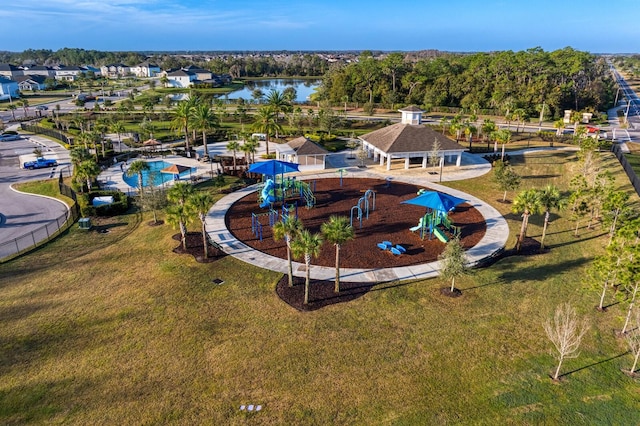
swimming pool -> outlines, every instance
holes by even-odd
[[[174,180],[174,175],[170,173],[161,173],[160,171],[165,168],[173,165],[173,163],[162,161],[152,161],[147,163],[151,169],[143,172],[143,187],[150,186],[150,181],[152,186],[158,186],[170,181]],[[123,175],[123,181],[133,188],[138,188],[138,175],[127,176],[126,171]],[[189,178],[191,174],[195,172],[197,168],[194,167],[179,174],[180,179]]]

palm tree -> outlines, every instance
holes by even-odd
[[[245,138],[243,145],[244,146],[246,147],[246,152],[251,155],[251,162],[255,164],[255,155],[259,146],[259,141],[254,138]]]
[[[148,163],[142,160],[136,160],[131,163],[125,174],[130,177],[136,175],[138,176],[138,187],[140,195],[143,195],[143,172],[150,170],[150,167]]]
[[[99,175],[101,171],[97,163],[91,158],[83,161],[79,163],[77,167],[74,168],[74,173],[77,179],[86,182],[88,192],[90,192],[92,188],[92,183],[95,178]]]
[[[217,126],[219,122],[217,117],[209,105],[203,103],[195,106],[192,110],[191,118],[194,129],[202,132],[202,136],[204,149],[204,156],[208,157],[209,155],[206,136],[206,132]]]
[[[563,119],[559,119],[554,122],[553,127],[556,128],[556,134],[557,136],[561,136],[565,127],[565,124]]]
[[[70,158],[72,163],[75,168],[81,163],[86,160],[92,159],[91,155],[87,149],[79,147],[75,147],[70,150]]]
[[[184,250],[186,250],[186,236],[188,224],[192,222],[194,217],[193,207],[187,203],[188,204],[174,204],[167,207],[166,212],[166,217],[169,224],[180,229],[181,235],[181,243]]]
[[[126,129],[123,122],[119,121],[117,121],[112,123],[110,127],[111,131],[116,133],[117,134],[118,142],[118,150],[121,154],[122,151],[121,146],[121,136],[124,132],[125,134]]]
[[[11,111],[12,116],[12,120],[16,121],[15,120],[15,111],[17,108],[18,107],[14,104],[11,104],[6,107]]]
[[[335,245],[335,283],[334,292],[339,294],[340,288],[340,253],[341,245],[355,237],[355,233],[353,228],[350,224],[348,218],[343,216],[338,216],[332,215],[329,220],[321,225],[321,231],[327,241]]]
[[[255,121],[252,127],[254,131],[266,134],[266,153],[269,157],[269,138],[270,134],[276,134],[283,129],[278,122],[277,124],[277,115],[275,110],[269,105],[265,105],[259,109],[255,117]]]
[[[489,143],[491,138],[491,134],[496,131],[496,123],[493,121],[489,119],[484,119],[483,124],[482,122],[481,130],[483,135],[483,139],[487,141]],[[487,148],[488,150],[489,148],[489,144]]]
[[[516,251],[520,251],[525,238],[528,224],[529,215],[538,213],[540,209],[540,203],[538,190],[533,189],[529,189],[520,192],[515,198],[512,205],[512,212],[518,214],[522,214],[522,221],[520,233],[517,240],[516,247]]]
[[[187,201],[192,207],[198,216],[201,222],[202,226],[202,234],[204,250],[204,258],[207,259],[208,257],[208,245],[206,227],[205,218],[206,220],[206,215],[209,210],[214,202],[211,194],[204,192],[200,192],[192,195]]]
[[[511,131],[507,129],[501,129],[492,133],[492,138],[498,143],[502,144],[502,147],[501,160],[505,161],[504,160],[505,152],[505,148],[506,144],[510,142],[511,138]]]
[[[27,99],[23,99],[19,101],[18,102],[20,106],[22,106],[24,113],[24,114],[26,118],[28,116],[28,112],[29,102]]]
[[[235,141],[229,141],[226,146],[226,149],[233,152],[233,161],[234,175],[236,171],[236,154],[239,149],[240,149],[240,145],[239,142],[234,140]]]
[[[516,133],[518,133],[520,124],[522,121],[523,128],[523,132],[524,130],[524,121],[528,118],[527,115],[526,111],[522,108],[518,108],[513,111],[512,116],[517,122]]]
[[[270,105],[274,110],[276,114],[276,121],[278,121],[280,113],[283,113],[288,111],[290,107],[290,103],[284,95],[284,93],[274,89],[272,89],[269,93],[266,99],[267,105]]]
[[[188,153],[190,152],[189,135],[189,126],[192,115],[193,108],[197,102],[194,97],[186,101],[182,101],[178,103],[174,111],[174,118],[172,122],[172,127],[176,130],[180,130],[184,133],[185,141],[185,149]]]
[[[313,234],[308,230],[304,229],[300,234],[292,243],[291,247],[294,255],[298,257],[303,256],[304,258],[306,269],[304,301],[304,305],[308,304],[309,294],[311,261],[312,257],[316,257],[319,255],[321,246],[323,241],[320,234]]]
[[[293,287],[293,277],[291,253],[292,241],[299,236],[303,229],[302,222],[296,218],[288,215],[287,218],[282,221],[276,223],[273,227],[273,236],[275,240],[285,239],[287,251],[288,271],[288,283],[289,287]]]
[[[544,249],[544,242],[549,221],[551,209],[563,209],[566,205],[566,200],[560,193],[559,189],[553,185],[547,185],[543,190],[539,191],[538,198],[540,208],[544,213],[544,222],[540,244],[542,249]]]
[[[167,199],[172,203],[176,203],[181,205],[185,205],[191,196],[195,193],[195,189],[190,183],[186,182],[176,182],[167,192]]]
[[[162,86],[166,88],[168,83],[169,83],[169,79],[166,75],[161,76],[160,79],[161,84],[163,84],[164,85]]]

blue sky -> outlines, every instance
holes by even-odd
[[[28,48],[56,50],[65,47],[105,50],[410,50],[435,49],[449,51],[521,50],[538,46],[546,50],[553,50],[567,46],[596,53],[632,53],[640,51],[640,0],[617,0],[612,3],[600,0],[533,0],[423,0],[419,1],[305,0],[272,1],[235,0],[18,0],[3,5],[0,11],[0,33],[3,50],[20,51]]]

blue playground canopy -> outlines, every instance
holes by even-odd
[[[248,171],[252,173],[257,173],[269,176],[274,176],[281,175],[285,173],[295,172],[299,171],[298,164],[277,160],[267,160],[269,161],[259,162],[255,163],[250,166]]]
[[[448,212],[456,206],[468,200],[466,200],[444,193],[433,191],[427,191],[412,199],[407,200],[400,202],[403,204],[410,204],[424,207],[443,212]]]

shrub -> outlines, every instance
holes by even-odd
[[[129,208],[130,204],[129,197],[125,194],[116,190],[100,190],[78,196],[78,203],[81,209],[81,213],[84,217],[93,216],[113,216],[125,213]],[[97,206],[98,207],[92,205],[93,199],[100,196],[113,196],[114,200],[112,204]]]

